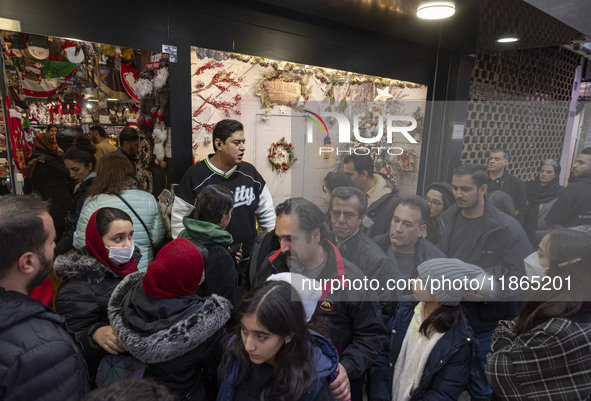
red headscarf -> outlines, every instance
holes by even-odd
[[[205,264],[202,256],[198,249],[191,241],[182,238],[178,238],[165,245],[156,256],[155,260],[148,266],[147,271],[143,280],[143,289],[150,297],[158,299],[169,298],[174,298],[183,295],[188,295],[195,294],[202,277]]]
[[[137,271],[137,262],[133,256],[127,263],[121,265],[117,265],[110,260],[109,255],[109,251],[106,247],[101,236],[98,231],[96,220],[97,213],[102,209],[99,209],[94,212],[90,218],[86,228],[86,237],[85,241],[88,252],[104,265],[114,272],[122,275],[126,275]]]

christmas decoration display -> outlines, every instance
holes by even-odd
[[[380,140],[372,145],[369,153],[374,161],[375,171],[377,171],[395,183],[397,177],[401,177],[406,174],[410,174],[415,172],[418,166],[416,164],[418,155],[414,149],[404,149],[400,153],[400,147],[394,152],[390,152],[383,150],[395,145],[386,143],[387,137],[384,135]],[[399,114],[399,109],[395,103],[387,104],[382,101],[375,101],[369,104],[369,111],[360,115],[358,128],[361,136],[367,138],[374,137],[378,134],[379,124],[379,120],[386,114]],[[411,114],[417,121],[417,128],[413,131],[415,139],[420,137],[423,127],[423,116],[420,107]],[[363,147],[366,145],[354,140],[354,147]],[[345,156],[341,155],[341,162]]]
[[[272,143],[268,150],[268,159],[272,166],[273,171],[277,170],[279,172],[287,171],[296,160],[292,143],[285,142],[285,136],[278,141]]]
[[[289,71],[280,71],[273,70],[264,75],[257,84],[256,89],[256,94],[261,97],[261,107],[268,108],[278,105],[289,105],[294,107],[298,107],[298,102],[300,99],[303,103],[300,107],[303,111],[304,105],[308,100],[311,92],[311,87],[309,84],[309,77],[304,75],[299,75]]]
[[[206,71],[216,69],[221,69],[213,75],[208,83],[203,82],[200,78],[197,82],[196,88],[192,93],[197,95],[201,102],[193,114],[193,132],[203,129],[208,133],[212,132],[215,124],[206,122],[200,118],[201,114],[205,111],[211,112],[211,109],[218,110],[222,112],[226,118],[230,118],[234,115],[242,114],[238,108],[241,98],[240,94],[235,94],[232,98],[223,97],[229,92],[231,87],[237,88],[241,88],[244,78],[236,76],[234,72],[229,72],[224,69],[224,64],[215,60],[210,60],[199,67],[192,76],[203,77]],[[208,137],[206,135],[206,143]]]

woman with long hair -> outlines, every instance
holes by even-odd
[[[524,229],[533,245],[537,246],[540,239],[546,234],[548,227],[545,219],[548,213],[556,201],[558,195],[562,192],[563,188],[559,183],[559,179],[561,168],[557,161],[551,159],[547,159],[541,163],[536,178],[525,183],[528,204],[528,208],[524,218]]]
[[[179,238],[165,245],[145,272],[140,272],[126,276],[114,291],[109,303],[109,317],[114,331],[129,353],[148,365],[147,375],[168,387],[180,400],[203,401],[215,401],[217,387],[215,372],[221,359],[225,324],[230,317],[231,303],[221,296],[201,297],[195,294],[204,272],[204,259],[197,247],[190,240]]]
[[[556,397],[566,400],[587,400],[591,398],[591,310],[589,290],[591,286],[591,233],[552,227],[549,232],[540,242],[535,263],[541,265],[536,271],[547,271],[547,276],[532,277],[532,282],[551,283],[542,291],[531,291],[517,318],[512,321],[501,321],[493,333],[491,344],[492,353],[488,358],[485,371],[487,380],[498,400],[547,400]]]
[[[185,216],[183,220],[184,230],[179,234],[179,238],[185,238],[194,240],[206,247],[208,256],[208,262],[205,268],[205,278],[197,293],[202,296],[220,295],[231,301],[235,305],[244,293],[243,289],[239,286],[236,259],[229,249],[230,245],[234,242],[231,234],[225,230],[230,221],[234,204],[234,195],[230,190],[221,185],[214,184],[204,188],[197,197],[195,203],[195,208],[190,216]]]
[[[158,203],[153,195],[138,188],[135,179],[135,168],[124,155],[118,152],[111,152],[104,155],[97,164],[96,177],[87,192],[87,197],[82,208],[74,236],[74,247],[78,249],[84,245],[85,237],[85,227],[91,215],[101,207],[114,207],[125,211],[131,216],[135,232],[134,236],[136,245],[141,253],[141,258],[138,262],[138,270],[145,270],[153,260],[155,251],[154,246],[158,244],[164,239],[165,233],[164,224],[160,208]]]
[[[484,280],[485,275],[481,268],[453,259],[434,258],[424,262],[418,266],[419,277],[413,291],[418,303],[410,302],[400,302],[394,315],[387,325],[390,335],[381,354],[375,364],[371,367],[368,384],[368,400],[373,401],[457,400],[461,393],[468,389],[472,361],[477,352],[477,346],[473,332],[464,316],[459,304],[467,288],[442,290],[441,286],[435,287],[434,282],[444,279],[454,280],[473,279]]]
[[[134,228],[130,216],[120,209],[105,207],[94,212],[86,225],[85,247],[76,254],[59,255],[56,259],[54,265],[55,274],[62,282],[56,297],[56,311],[65,318],[68,329],[82,346],[91,377],[95,375],[101,358],[107,354],[116,354],[125,350],[115,335],[110,325],[107,313],[108,302],[114,289],[125,276],[138,270],[134,255]]]
[[[338,355],[336,349],[327,339],[309,330],[306,325],[304,308],[297,292],[292,290],[293,286],[283,281],[267,281],[261,283],[245,295],[237,307],[237,318],[239,322],[228,344],[220,371],[221,383],[217,401],[269,401],[273,400],[290,401],[333,400],[329,384],[331,374],[338,368]]]
[[[54,251],[55,255],[60,255],[65,253],[73,248],[73,237],[81,210],[86,197],[86,193],[96,175],[95,170],[96,162],[94,156],[95,148],[90,139],[87,135],[80,133],[74,139],[73,145],[64,153],[64,163],[69,172],[72,179],[76,184],[66,219],[66,228],[64,236],[57,243]]]

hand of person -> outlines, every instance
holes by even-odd
[[[487,299],[484,296],[475,291],[471,290],[468,290],[464,295],[462,299],[463,301],[474,302],[483,302]]]
[[[240,248],[237,252],[233,253],[233,255],[235,259],[237,265],[240,264],[241,261],[243,256],[242,252],[242,248]],[[231,247],[228,247],[228,251],[229,249],[231,253],[232,252]]]
[[[338,375],[335,379],[330,385],[333,397],[338,401],[349,401],[351,397],[350,388],[350,384],[346,370],[339,362],[338,367]]]
[[[103,326],[96,330],[92,336],[93,341],[111,355],[116,355],[120,352],[124,352],[125,350],[124,346],[118,339],[110,326]]]

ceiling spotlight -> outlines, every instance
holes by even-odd
[[[417,10],[417,16],[422,19],[442,19],[450,17],[455,13],[455,6],[453,2],[449,1],[425,1],[420,4]]]
[[[497,42],[500,43],[511,43],[519,41],[519,38],[514,35],[506,35],[497,39]]]

